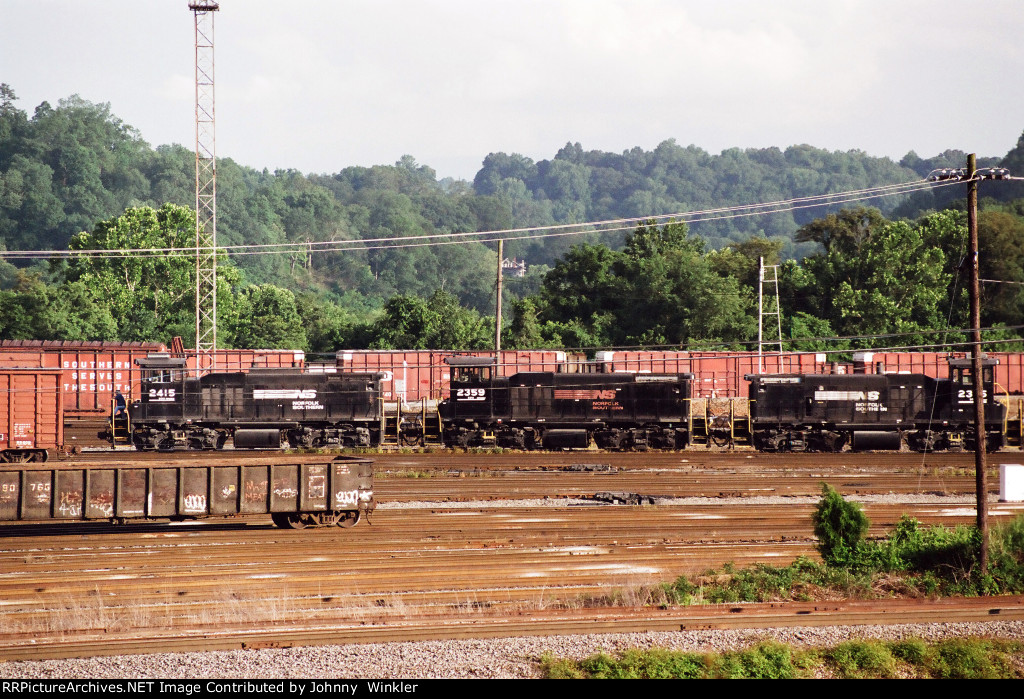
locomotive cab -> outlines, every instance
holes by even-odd
[[[138,397],[131,404],[127,411],[132,427],[132,441],[139,450],[168,450],[188,446],[188,435],[179,427],[194,420],[199,410],[199,394],[196,379],[188,379],[187,360],[160,353],[148,356],[135,362],[142,373]],[[215,448],[215,444],[203,448]]]
[[[946,429],[951,437],[949,447],[963,446],[967,448],[974,448],[974,378],[973,359],[951,359],[949,363],[949,381],[945,383],[949,391],[942,391],[938,400],[937,416],[947,425]],[[1007,408],[996,400],[995,367],[999,361],[982,356],[981,363],[984,415],[987,449],[992,450],[1000,448],[1003,442],[1003,425]]]
[[[501,419],[508,414],[508,378],[498,376],[494,359],[487,357],[457,357],[446,360],[451,368],[451,384],[449,398],[441,403],[442,418],[454,420],[488,420],[492,418]]]
[[[142,375],[139,398],[130,406],[133,413],[144,412],[147,418],[164,417],[180,420],[184,408],[187,368],[186,360],[182,358],[172,358],[167,355],[151,355],[144,359],[136,360]]]
[[[959,416],[964,413],[973,416],[974,396],[974,380],[973,359],[949,360],[949,367],[951,387],[950,397],[953,416]],[[998,407],[994,400],[994,368],[998,361],[990,359],[982,359],[981,363],[983,394],[983,400],[986,409]]]
[[[445,424],[445,443],[461,446],[479,446],[495,443],[496,439],[492,426],[499,425],[509,417],[509,378],[497,376],[497,368],[494,359],[489,357],[455,357],[445,360],[451,368],[450,394],[439,406],[439,413]]]

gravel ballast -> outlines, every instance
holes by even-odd
[[[975,636],[1024,640],[1024,622],[985,622],[975,623],[868,626],[797,627],[768,629],[633,633],[354,645],[322,646],[298,648],[141,655],[0,663],[0,679],[136,679],[165,678],[188,679],[268,678],[301,679],[526,679],[539,677],[538,660],[544,653],[578,660],[600,651],[615,652],[633,648],[662,648],[695,652],[711,652],[742,649],[768,639],[800,647],[828,647],[853,638],[901,639],[915,637],[928,641]]]

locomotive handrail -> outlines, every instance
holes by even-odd
[[[1009,392],[998,382],[993,382],[997,393],[1001,388],[1006,398],[1006,407],[1003,413],[1002,426],[1001,432],[1006,435],[1008,431],[1010,401],[1009,396]]]

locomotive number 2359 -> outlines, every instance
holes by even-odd
[[[486,397],[486,389],[480,388],[465,388],[456,390],[456,400],[475,401],[483,401]]]

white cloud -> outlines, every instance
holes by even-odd
[[[723,3],[675,0],[353,0],[343,3],[313,0],[297,7],[259,0],[224,0],[216,17],[218,152],[250,166],[332,172],[353,164],[391,163],[407,152],[443,175],[471,177],[489,151],[506,150],[546,159],[569,139],[591,149],[651,148],[668,137],[716,152],[724,148],[802,143],[896,157],[912,149],[927,156],[953,146],[999,156],[1013,146],[1023,126],[1024,98],[1011,82],[1024,68],[1024,14],[1013,0],[967,5],[951,0],[737,1]],[[105,103],[153,143],[192,141],[192,18],[183,2],[133,2],[113,14],[73,0],[28,3],[0,0],[5,21],[0,27],[0,79],[13,85],[25,109],[75,93]]]

